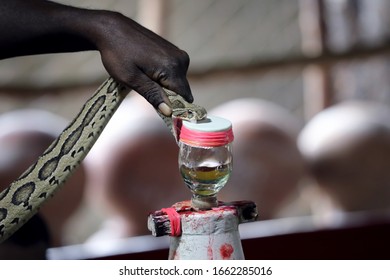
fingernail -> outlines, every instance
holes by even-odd
[[[165,103],[160,103],[158,106],[159,111],[166,116],[171,116],[172,112],[171,108]]]

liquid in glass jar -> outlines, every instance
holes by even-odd
[[[216,195],[226,184],[230,176],[232,169],[232,149],[231,145],[233,138],[231,123],[227,120],[216,117],[210,117],[203,121],[196,123],[188,123],[184,122],[181,130],[179,146],[180,147],[179,158],[179,167],[181,175],[186,185],[192,192],[192,203],[195,208],[204,209],[210,208],[217,205],[217,200]]]

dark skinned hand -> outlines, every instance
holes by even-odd
[[[189,58],[187,54],[169,42],[120,13],[102,10],[94,10],[82,9],[42,0],[0,0],[0,59],[26,55],[94,50],[99,51],[105,68],[112,77],[142,95],[156,108],[166,115],[170,113],[169,101],[161,87],[165,87],[183,96],[187,101],[192,102],[193,98],[186,76],[189,64]]]
[[[181,95],[192,103],[192,96],[186,75],[189,64],[189,58],[187,53],[128,18],[116,14],[110,23],[105,25],[107,29],[107,37],[97,44],[100,51],[103,63],[109,73],[119,81],[135,90],[146,98],[156,109],[161,102],[170,103],[162,89],[161,86],[168,88]]]

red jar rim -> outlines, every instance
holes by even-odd
[[[209,116],[204,120],[194,123],[187,121],[183,121],[180,128],[179,141],[192,146],[211,147],[223,146],[231,143],[234,139],[233,131],[231,122],[226,119],[214,116]]]

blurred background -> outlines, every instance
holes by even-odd
[[[316,210],[329,209],[331,204],[341,211],[370,210],[390,206],[390,196],[385,191],[378,196],[387,198],[377,207],[362,206],[367,194],[353,207],[348,208],[342,200],[331,201],[338,195],[331,190],[343,188],[332,182],[348,175],[329,169],[345,155],[345,150],[332,152],[333,158],[322,158],[335,144],[348,142],[352,136],[343,134],[355,120],[369,118],[364,112],[385,112],[367,121],[369,127],[361,134],[351,133],[359,138],[386,136],[382,141],[384,149],[374,154],[381,159],[387,153],[387,138],[390,134],[387,130],[387,107],[390,102],[390,2],[386,0],[176,0],[55,0],[59,2],[87,8],[119,11],[159,34],[187,52],[191,59],[188,77],[196,103],[205,107],[208,111],[227,116],[234,121],[237,114],[254,116],[256,110],[266,112],[258,117],[261,129],[258,142],[247,142],[254,149],[267,139],[266,145],[272,145],[270,155],[259,154],[262,159],[278,155],[278,159],[252,163],[249,167],[266,170],[269,166],[267,178],[273,176],[279,179],[285,175],[293,186],[276,191],[288,196],[280,207],[268,215],[267,219],[296,216],[314,215]],[[107,76],[97,51],[71,54],[41,55],[4,60],[0,62],[0,113],[4,114],[21,109],[45,110],[71,121],[83,104]],[[103,220],[107,218],[106,210],[91,202],[95,194],[99,202],[108,192],[102,187],[96,187],[97,191],[86,186],[86,198],[66,225],[62,245],[84,243],[102,227]],[[315,137],[325,137],[317,130],[326,130],[353,113],[340,107],[343,114],[325,117],[326,121],[313,124],[313,133],[307,126],[320,113],[339,104],[358,100],[365,104],[352,106],[362,118],[354,117],[325,141]],[[238,197],[238,193],[229,194],[227,189],[242,184],[250,185],[243,178],[250,168],[239,164],[234,167],[238,175],[232,175],[233,186],[227,186],[224,200],[252,199],[251,192],[246,193],[250,197]],[[144,118],[129,120],[129,124],[144,122],[150,117],[139,100],[131,100],[124,106],[128,110],[117,113],[122,116],[140,113]],[[110,149],[110,136],[104,136],[91,153],[96,165],[112,164],[112,158],[103,158],[106,152],[96,149]],[[261,193],[267,199],[259,205],[260,216],[282,199],[267,193]],[[190,196],[189,191],[181,187],[179,196],[163,201],[165,206]],[[259,101],[259,106],[250,108],[242,103],[233,104],[238,98],[253,104]],[[348,163],[366,161],[369,150],[363,159],[350,157],[342,159]],[[149,211],[157,210],[159,206],[152,201],[153,192],[145,199],[150,200]],[[374,178],[387,176],[387,161],[381,160],[383,171]],[[349,179],[362,172],[359,166],[348,173]],[[289,183],[271,180],[266,184],[285,186]],[[97,185],[107,179],[98,177],[89,184]],[[319,214],[321,223],[330,219],[328,214]],[[318,204],[318,196],[323,194],[328,197]],[[248,158],[237,156],[239,162],[248,162]],[[347,197],[354,196],[356,189],[352,187]],[[254,179],[254,190],[262,181]],[[376,142],[356,148],[377,146]],[[390,188],[385,182],[379,186],[386,190]],[[314,148],[309,145],[325,142],[324,147],[319,144]],[[356,184],[345,180],[340,185]],[[231,106],[224,110],[223,103]],[[88,177],[95,177],[93,170]],[[283,165],[289,159],[293,163]],[[227,113],[237,110],[236,115]],[[318,185],[318,189],[307,186]]]

